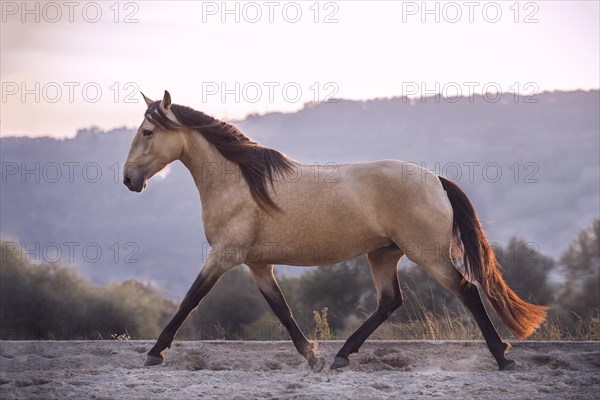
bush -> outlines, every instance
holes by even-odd
[[[155,337],[175,308],[174,304],[165,300],[154,288],[137,282],[129,281],[110,285],[105,288],[94,287],[89,281],[79,276],[75,268],[54,264],[33,264],[14,242],[0,242],[1,247],[0,280],[0,321],[1,325],[0,338],[4,340],[39,339],[108,339],[115,335],[126,335],[133,338],[150,338]]]

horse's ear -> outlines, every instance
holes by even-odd
[[[166,90],[165,90],[163,99],[162,100],[160,106],[162,109],[166,111],[170,109],[171,105],[171,97],[168,91]]]
[[[140,92],[142,95],[148,107],[149,106],[154,102],[154,101],[150,99],[146,96],[142,93],[144,92]]]

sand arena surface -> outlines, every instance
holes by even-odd
[[[342,370],[330,371],[329,366],[343,341],[320,342],[320,352],[327,360],[326,368],[320,373],[313,373],[291,343],[286,341],[268,342],[221,341],[175,342],[162,365],[153,367],[142,367],[145,355],[154,341],[2,341],[0,345],[0,398],[7,399],[219,399],[387,399],[395,398],[560,399],[600,399],[600,342],[514,342],[509,357],[518,363],[517,371],[499,372],[493,358],[483,342],[413,341],[367,341],[359,353],[352,356],[350,365]]]

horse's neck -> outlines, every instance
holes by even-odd
[[[190,172],[198,189],[203,204],[219,194],[224,192],[230,185],[239,184],[241,177],[241,172],[238,165],[229,161],[212,145],[199,133],[193,131],[185,135],[185,144],[180,159]]]

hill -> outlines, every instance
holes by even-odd
[[[505,245],[512,236],[524,238],[543,253],[556,257],[564,251],[572,237],[599,215],[600,125],[600,91],[544,92],[536,96],[537,103],[516,102],[507,94],[500,102],[490,103],[482,97],[462,98],[454,103],[444,99],[428,98],[423,102],[400,98],[359,101],[339,100],[335,103],[308,104],[298,112],[247,116],[246,120],[233,122],[246,134],[266,146],[275,148],[302,162],[337,163],[391,158],[416,162],[457,181],[471,197],[492,241]],[[180,163],[174,163],[166,177],[153,177],[147,190],[138,196],[129,192],[121,182],[121,171],[134,131],[123,128],[104,132],[93,129],[80,130],[74,139],[8,137],[0,139],[2,170],[0,197],[0,237],[18,239],[32,259],[77,263],[82,273],[98,284],[127,279],[155,282],[171,297],[181,297],[196,275],[208,250],[202,227],[199,198],[190,175]]]

